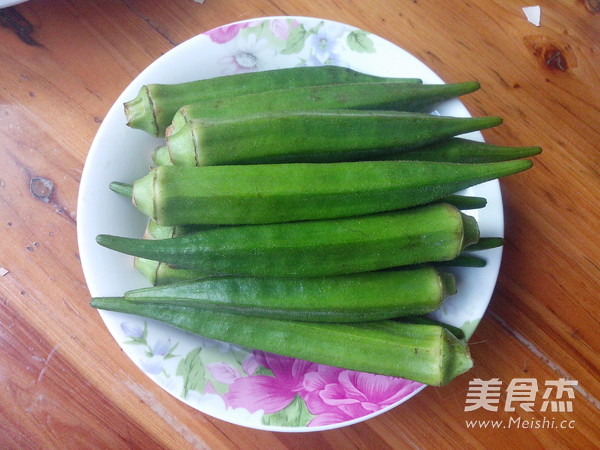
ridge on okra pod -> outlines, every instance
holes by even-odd
[[[414,78],[388,78],[369,75],[346,68],[328,65],[320,67],[298,67],[239,74],[172,84],[147,84],[142,86],[135,98],[123,104],[128,126],[142,130],[154,136],[161,137],[165,135],[165,130],[171,123],[173,117],[180,107],[193,103],[216,100],[248,94],[283,89],[306,86],[346,84],[370,82],[403,82],[409,84],[421,84],[422,80]]]

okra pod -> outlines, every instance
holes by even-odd
[[[348,369],[404,378],[435,386],[445,385],[461,374],[469,370],[473,365],[466,342],[455,337],[452,333],[442,326],[424,324],[398,323],[391,332],[358,324],[330,323],[319,323],[260,318],[177,305],[156,303],[148,303],[121,298],[98,297],[91,300],[91,306],[96,308],[138,315],[163,322],[203,337],[227,342],[281,355]]]
[[[134,256],[162,262],[185,269],[200,269],[211,275],[270,276],[284,277],[323,276],[355,273],[428,262],[454,259],[468,245],[478,241],[479,233],[477,222],[473,217],[462,214],[457,208],[447,204],[433,204],[416,208],[349,218],[256,225],[220,227],[174,238],[157,240],[137,239],[107,235],[97,235],[97,242],[102,246]]]
[[[455,137],[444,141],[420,147],[407,151],[397,151],[390,149],[388,154],[372,158],[378,160],[403,160],[459,163],[463,164],[472,163],[485,163],[498,162],[530,157],[541,153],[541,148],[537,146],[511,147],[494,145],[462,138]],[[152,154],[152,160],[157,165],[173,165],[167,146],[160,146]],[[362,159],[369,159],[364,157]]]
[[[168,264],[136,257],[134,259],[134,265],[137,270],[144,275],[153,286],[162,286],[182,282],[195,280],[211,275],[200,269],[184,269],[172,267]],[[486,260],[470,254],[461,253],[454,259],[447,261],[435,262],[434,267],[486,267]]]
[[[189,167],[159,166],[133,184],[133,202],[139,210],[162,225],[200,224],[254,224],[345,217],[399,209],[430,203],[473,185],[528,169],[533,164],[528,159],[486,164],[454,164],[412,161],[372,161],[322,164],[311,163]]]
[[[445,298],[457,292],[453,275],[439,272],[432,267],[423,266],[419,268],[381,271],[325,277],[291,278],[243,277],[210,277],[158,287],[137,289],[124,294],[125,298],[147,302],[167,303],[210,310],[285,320],[298,320],[316,322],[352,322],[381,320],[403,316],[428,313],[438,309]]]
[[[176,165],[198,166],[300,162],[330,162],[354,160],[362,158],[371,159],[387,154],[392,149],[396,152],[430,144],[462,134],[499,125],[503,120],[499,117],[448,117],[429,114],[392,111],[354,110],[331,110],[311,111],[288,111],[260,112],[237,117],[219,118],[200,118],[189,120],[175,133],[167,136],[167,145],[172,162]]]
[[[479,83],[471,81],[451,84],[410,84],[403,82],[373,82],[299,87],[221,99],[210,102],[195,103],[184,106],[174,115],[172,123],[167,129],[166,135],[174,134],[190,120],[208,118],[231,118],[263,112],[283,111],[287,112],[308,110],[341,109],[393,110],[402,111],[423,112],[443,101],[467,94],[479,89]]]
[[[337,66],[325,66],[321,67],[298,67],[225,76],[174,84],[149,84],[142,86],[136,97],[123,105],[129,127],[143,130],[152,135],[162,137],[178,109],[185,105],[200,102],[210,101],[247,94],[294,87],[364,82],[393,82],[422,83],[419,79],[388,78],[373,76]]]

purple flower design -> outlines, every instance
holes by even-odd
[[[142,338],[144,334],[144,330],[139,324],[128,322],[123,322],[120,326],[123,333],[127,336],[131,338]]]
[[[314,65],[333,64],[339,62],[339,54],[341,50],[340,38],[343,30],[340,28],[333,26],[323,26],[313,35],[309,39],[309,44],[313,51],[311,58]]]
[[[253,355],[258,365],[270,370],[274,376],[260,374],[237,378],[230,385],[229,391],[224,396],[226,405],[235,408],[242,407],[247,409],[252,413],[262,409],[266,415],[282,410],[292,402],[297,395],[303,395],[304,387],[304,374],[314,371],[318,366],[314,363],[254,350]],[[255,366],[246,360],[246,367]]]
[[[304,379],[304,397],[309,411],[316,416],[309,424],[309,426],[319,426],[333,424],[358,418],[380,410],[397,402],[410,394],[423,385],[419,383],[394,377],[358,372],[321,365],[320,364],[315,372],[307,373]]]
[[[251,26],[251,22],[244,22],[246,23],[227,25],[229,26],[223,26],[206,32],[205,34],[214,42],[218,44],[223,44],[228,42],[235,38],[241,29]]]
[[[157,356],[146,358],[141,360],[140,363],[144,372],[153,375],[159,375],[163,370],[163,364],[164,358]]]
[[[157,340],[151,349],[152,354],[164,357],[164,356],[168,355],[171,348],[171,345],[170,340]]]

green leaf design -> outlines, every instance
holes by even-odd
[[[269,369],[262,366],[258,366],[256,370],[253,375],[259,375],[270,376],[274,376],[273,372]]]
[[[139,337],[130,337],[130,340],[124,342],[124,344],[135,345],[147,345],[145,338]]]
[[[300,25],[291,29],[286,45],[280,53],[285,55],[289,55],[293,54],[298,53],[303,49],[306,39],[309,33],[305,29],[304,25]]]
[[[179,357],[179,355],[173,353],[179,344],[179,341],[172,346],[168,352],[164,357],[165,360],[173,358]]]
[[[182,397],[185,398],[190,390],[194,390],[199,392],[203,392],[206,383],[204,366],[201,360],[200,355],[202,348],[200,347],[189,352],[179,363],[176,370],[176,375],[184,378]]]
[[[310,420],[314,417],[308,410],[304,401],[300,396],[296,395],[293,401],[285,408],[277,412],[263,416],[263,422],[265,425],[274,426],[303,427],[307,425]]]
[[[375,51],[374,43],[373,42],[366,31],[360,30],[354,30],[348,34],[347,39],[347,43],[350,49],[359,53],[374,53]]]

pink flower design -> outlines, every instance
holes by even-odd
[[[316,416],[308,425],[313,426],[318,426],[338,423],[358,418],[380,410],[395,403],[409,395],[423,385],[419,383],[399,378],[359,372],[319,365],[316,372],[307,373],[304,379],[304,397],[309,411]]]
[[[237,369],[228,363],[220,362],[207,364],[207,367],[211,374],[215,379],[221,383],[226,384],[232,384],[237,379],[241,377],[241,375]]]
[[[259,365],[271,371],[274,375],[254,375],[238,378],[229,386],[229,390],[224,396],[226,405],[235,408],[242,407],[247,409],[252,413],[262,409],[267,414],[273,413],[282,410],[292,402],[297,394],[302,396],[304,388],[304,375],[308,372],[316,371],[317,364],[305,361],[254,350],[253,355]]]
[[[283,40],[287,40],[289,35],[290,28],[290,24],[288,20],[284,19],[275,19],[270,21],[269,26],[270,30],[273,35],[279,39]],[[292,26],[297,26],[297,22],[293,22]]]
[[[212,41],[218,44],[223,44],[230,41],[236,37],[240,30],[249,26],[252,22],[244,22],[246,23],[234,24],[220,27],[206,32],[205,34],[209,36]]]

